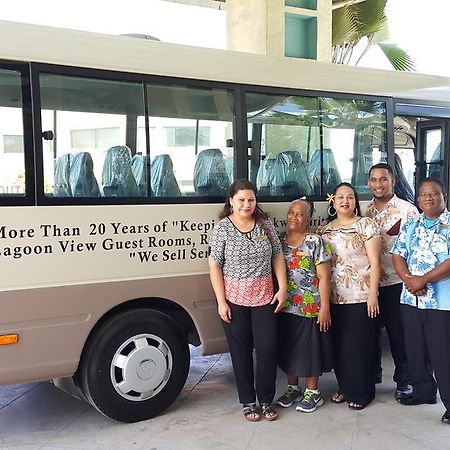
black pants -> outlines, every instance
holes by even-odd
[[[332,304],[331,308],[332,322],[331,333],[332,333],[335,362],[335,373],[339,386],[339,392],[343,394],[347,401],[365,405],[369,404],[375,397],[375,387],[373,375],[374,371],[374,356],[375,320],[368,317],[367,310],[367,303],[358,303],[356,304]]]
[[[410,378],[414,395],[417,399],[426,400],[435,397],[438,386],[441,399],[446,409],[450,411],[450,311],[420,309],[407,305],[401,305],[401,310],[405,331],[405,338],[406,350],[410,372]]]
[[[409,376],[404,339],[404,330],[400,310],[400,296],[402,289],[402,283],[379,288],[379,294],[378,298],[380,311],[380,315],[377,317],[375,326],[376,330],[375,353],[376,362],[375,363],[375,375],[381,374],[381,353],[382,353],[380,340],[382,327],[385,327],[389,341],[391,353],[394,363],[395,368],[393,378],[397,384],[402,385],[409,383]]]
[[[240,404],[254,403],[257,397],[260,403],[272,403],[275,393],[277,362],[277,318],[274,312],[275,306],[270,304],[265,306],[251,307],[240,306],[229,303],[232,314],[231,324],[223,323],[230,351]],[[255,380],[253,360],[253,348],[255,349],[256,359],[256,380]]]

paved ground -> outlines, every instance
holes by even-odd
[[[83,402],[69,396],[48,383],[39,383],[4,387],[0,388],[0,449],[145,449],[149,450],[182,449],[339,449],[371,449],[450,450],[450,427],[439,422],[444,410],[442,404],[407,407],[400,405],[393,399],[392,364],[385,350],[383,359],[384,373],[383,384],[377,386],[377,396],[374,402],[363,411],[352,411],[345,404],[339,405],[331,404],[328,399],[336,387],[333,373],[321,377],[321,388],[327,402],[315,412],[308,414],[297,412],[292,408],[280,411],[280,419],[275,422],[248,423],[243,418],[237,400],[229,354],[202,357],[198,349],[193,349],[191,369],[185,388],[176,402],[161,417],[135,424],[122,424],[107,419]],[[278,394],[284,390],[285,377],[280,373],[278,379]]]

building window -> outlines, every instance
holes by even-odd
[[[195,145],[196,137],[196,127],[166,127],[167,135],[167,145],[170,147],[193,146]],[[210,127],[198,127],[198,146],[210,146]]]
[[[82,129],[80,130],[71,130],[71,147],[80,150],[84,149],[103,148],[108,148],[115,145],[119,141],[121,136],[119,127],[112,127],[110,128]]]
[[[18,153],[23,154],[24,152],[23,137],[22,135],[4,135],[3,138],[4,153]]]

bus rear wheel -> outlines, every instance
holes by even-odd
[[[110,318],[91,336],[83,353],[77,375],[78,383],[89,402],[101,413],[113,419],[124,422],[135,422],[152,418],[162,412],[176,399],[186,380],[190,362],[189,350],[186,338],[172,318],[160,312],[141,308],[122,312]]]

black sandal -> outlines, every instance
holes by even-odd
[[[278,417],[278,413],[276,409],[274,408],[272,404],[268,403],[263,403],[262,402],[261,407],[262,414],[265,419],[269,421],[275,421]]]
[[[359,403],[353,402],[349,402],[348,405],[349,408],[353,410],[358,410],[358,411],[363,409],[368,405],[357,404]]]
[[[338,404],[344,403],[348,400],[346,400],[344,395],[340,392],[338,391],[332,395],[330,399],[331,402]]]
[[[257,422],[261,420],[261,416],[259,410],[254,402],[249,404],[244,404],[242,410],[246,420],[250,422]]]

